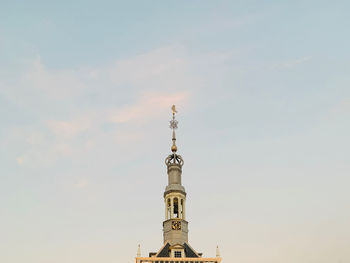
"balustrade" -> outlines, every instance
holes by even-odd
[[[221,263],[221,258],[167,258],[153,257],[147,258],[141,257],[137,257],[136,259],[136,263]]]

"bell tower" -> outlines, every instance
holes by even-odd
[[[171,245],[188,243],[188,223],[186,220],[186,193],[185,189],[182,185],[181,179],[182,173],[182,167],[184,162],[181,156],[177,154],[176,137],[175,131],[177,128],[178,122],[175,118],[176,110],[173,104],[172,111],[173,115],[170,123],[170,127],[172,130],[172,139],[173,143],[171,149],[172,153],[166,158],[165,163],[167,167],[168,181],[164,194],[165,214],[165,220],[163,223],[163,231],[164,243],[168,242]]]
[[[218,263],[222,262],[218,252],[217,248],[217,256],[214,258],[203,258],[202,253],[198,253],[189,245],[188,238],[188,223],[186,220],[186,191],[182,184],[182,168],[184,164],[183,158],[177,153],[176,136],[175,130],[178,128],[178,122],[175,117],[177,112],[174,104],[172,107],[172,118],[170,122],[170,127],[172,130],[172,140],[171,153],[165,160],[167,171],[168,183],[164,192],[164,205],[165,211],[163,225],[163,245],[158,252],[150,252],[148,257],[142,257],[139,246],[136,258],[136,263]]]

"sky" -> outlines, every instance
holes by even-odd
[[[16,1],[0,0],[0,263],[57,263],[134,262],[139,243],[143,257],[162,247],[162,223],[164,219],[163,194],[167,181],[165,159],[171,148],[171,105],[177,104],[179,127],[177,131],[178,150],[185,162],[182,179],[187,192],[187,219],[189,223],[189,244],[207,257],[213,257],[218,244],[224,262],[259,263],[350,263],[350,138],[350,44],[349,1],[214,1],[210,0],[172,1]]]

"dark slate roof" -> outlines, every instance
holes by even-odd
[[[184,243],[185,254],[187,256],[185,257],[198,258],[198,256],[194,250],[186,243]]]
[[[183,244],[183,245],[185,253],[185,257],[188,258],[199,258],[198,254],[186,243]],[[157,257],[166,257],[164,258],[170,257],[170,244],[168,243],[166,243],[161,250],[156,256]]]
[[[169,249],[170,245],[168,242],[158,254],[157,257],[170,257],[169,253]]]

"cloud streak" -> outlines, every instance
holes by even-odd
[[[147,53],[117,61],[109,66],[104,66],[99,68],[70,70],[50,70],[38,57],[29,63],[27,68],[17,76],[2,83],[1,93],[6,96],[9,101],[24,108],[35,108],[38,113],[29,124],[12,127],[8,127],[8,142],[14,143],[16,141],[23,143],[28,146],[13,157],[18,165],[33,165],[38,166],[53,163],[63,157],[80,158],[90,151],[94,151],[99,144],[103,144],[100,140],[108,140],[121,145],[128,143],[129,147],[140,138],[139,130],[134,128],[135,124],[143,125],[160,117],[163,113],[168,112],[173,103],[184,107],[191,101],[191,94],[189,88],[197,78],[189,70],[190,60],[179,49],[172,47],[153,50]],[[114,105],[94,104],[87,102],[82,105],[78,105],[92,94],[103,95],[100,91],[100,86],[110,87],[108,96],[118,98],[130,98]],[[10,130],[18,130],[14,133]]]
[[[189,92],[181,92],[179,93],[163,95],[149,95],[142,97],[139,103],[121,109],[117,109],[111,112],[110,116],[108,119],[112,122],[121,123],[138,120],[148,120],[160,115],[159,114],[163,111],[169,110],[170,106],[174,104],[181,105],[187,102],[190,97]]]

